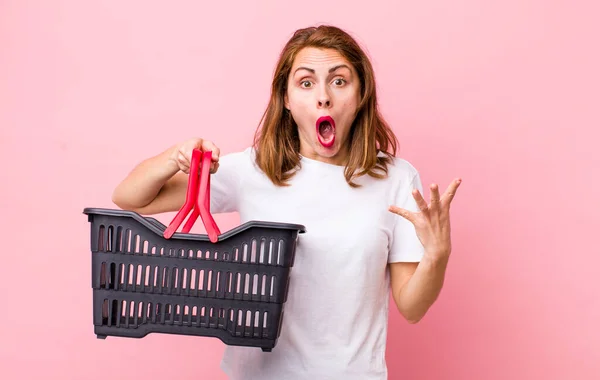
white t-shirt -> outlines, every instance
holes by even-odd
[[[404,159],[395,158],[387,179],[379,180],[366,176],[358,178],[361,188],[351,188],[345,181],[344,168],[302,157],[301,168],[292,179],[289,187],[277,187],[256,167],[252,148],[244,151],[222,156],[218,172],[211,177],[211,213],[238,212],[242,222],[257,220],[303,224],[307,231],[299,237],[294,265],[291,271],[288,297],[280,336],[273,352],[263,352],[260,348],[227,346],[221,366],[231,380],[291,380],[300,379],[379,380],[388,379],[385,357],[389,302],[389,283],[388,262],[419,262],[424,251],[412,224],[387,210],[392,204],[412,210],[418,210],[410,191],[415,187],[422,191],[420,178],[416,169]]]

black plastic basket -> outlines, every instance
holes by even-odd
[[[200,168],[200,197],[198,197],[197,175],[199,162],[202,152],[195,150],[193,156],[186,203],[168,227],[155,219],[130,211],[95,208],[84,208],[91,226],[93,313],[94,331],[98,338],[110,336],[141,338],[150,333],[166,333],[220,338],[227,345],[259,347],[264,351],[271,351],[278,339],[287,298],[289,274],[294,262],[297,237],[306,230],[302,225],[257,221],[247,222],[221,235],[208,209],[210,152],[204,152],[204,160]],[[190,229],[199,214],[202,218],[208,234],[190,234]],[[182,232],[175,232],[193,205],[194,210]]]

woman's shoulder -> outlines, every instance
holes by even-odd
[[[248,147],[240,150],[231,151],[221,155],[219,159],[219,164],[229,164],[236,165],[248,163],[252,163],[254,156],[254,152],[252,147]]]
[[[419,175],[419,172],[415,165],[412,162],[405,158],[397,156],[392,156],[388,165],[387,164],[388,176],[391,179],[405,179],[407,178],[411,180],[416,176]],[[380,152],[379,156],[383,156],[384,154]]]
[[[398,157],[393,157],[392,163],[394,168],[399,174],[403,175],[407,175],[411,177],[418,174],[418,170],[413,164],[413,163],[404,158]]]
[[[393,156],[387,166],[387,175],[384,181],[386,187],[392,195],[395,202],[406,197],[412,189],[422,189],[421,179],[419,171],[413,163],[404,157]]]
[[[256,157],[255,151],[253,147],[247,147],[240,150],[232,151],[221,155],[219,159],[219,167],[218,171],[221,171],[231,173],[235,173],[246,176],[250,173],[259,172],[255,159]]]

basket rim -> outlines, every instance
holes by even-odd
[[[162,223],[154,218],[150,217],[145,217],[134,211],[117,209],[87,207],[83,209],[83,213],[89,216],[100,215],[130,217],[142,224],[153,232],[162,237],[166,226]],[[300,233],[306,233],[306,228],[304,225],[291,223],[273,222],[257,220],[253,220],[244,223],[225,232],[220,234],[218,240],[221,241],[231,237],[241,232],[254,227],[262,228],[283,229],[296,230]],[[172,239],[210,241],[208,234],[187,233],[175,232],[171,238]]]

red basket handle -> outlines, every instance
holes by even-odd
[[[210,212],[210,167],[212,156],[212,151],[203,152],[198,149],[194,149],[191,162],[185,203],[174,218],[170,224],[165,230],[163,236],[167,239],[172,237],[192,208],[194,209],[181,231],[187,234],[200,215],[208,235],[211,242],[217,242],[220,231]],[[201,180],[198,186],[198,176]],[[201,166],[199,161],[202,160]],[[200,166],[199,175],[198,170]]]

